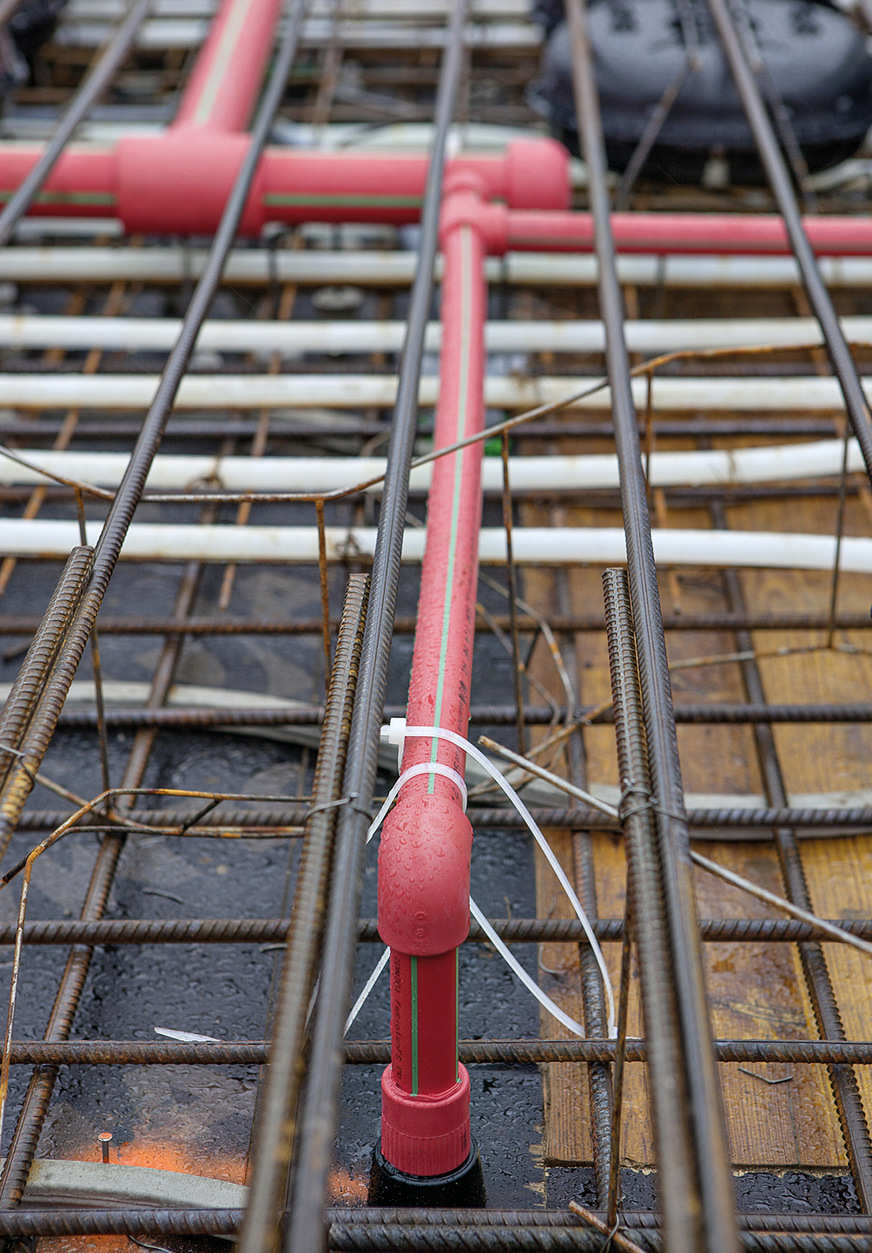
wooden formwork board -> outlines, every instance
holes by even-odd
[[[825,1066],[783,1064],[719,1065],[734,1167],[844,1169],[846,1156]],[[796,945],[713,943],[703,946],[714,1033],[721,1038],[785,1039],[818,1037]],[[837,649],[826,648],[826,632],[759,632],[754,639],[767,700],[780,703],[846,703],[872,700],[872,640],[860,632],[836,636]],[[855,790],[869,787],[872,725],[806,723],[774,726],[774,738],[788,796]],[[677,729],[687,792],[761,797],[765,794],[752,730],[747,726],[685,725]],[[872,836],[802,840],[802,860],[814,909],[823,917],[850,918],[872,914]],[[694,659],[735,656],[737,644],[731,632],[672,632],[667,640],[671,663],[675,704],[746,701],[739,661],[687,667]],[[543,1066],[545,1103],[544,1160],[551,1164],[579,1164],[592,1159],[586,1066]],[[832,581],[828,574],[768,570],[741,572],[740,583],[749,612],[828,612]],[[731,529],[833,532],[836,509],[834,496],[761,501],[727,508]],[[872,1035],[872,966],[862,953],[829,943],[824,951],[848,1038],[867,1039]],[[621,839],[604,833],[581,836],[557,831],[548,833],[565,869],[575,872],[574,840],[592,837],[597,908],[601,917],[624,916],[626,866]],[[661,571],[661,595],[665,613],[714,613],[728,609],[723,578],[717,571]],[[646,1167],[654,1163],[645,1066],[631,1063],[627,1070],[621,1156],[625,1164]],[[707,841],[699,847],[710,858],[777,893],[784,890],[775,850],[770,841]],[[540,975],[553,998],[576,1019],[583,1020],[577,948],[551,944],[540,947]],[[779,912],[704,872],[695,871],[699,917],[779,917]],[[581,706],[594,705],[611,697],[605,636],[587,632],[576,637],[573,649]],[[588,782],[618,785],[613,726],[603,725],[582,730]],[[572,610],[588,614],[602,605],[601,569],[573,570],[568,582]],[[571,916],[571,910],[543,858],[537,858],[538,916]],[[854,575],[840,579],[839,608],[847,612],[867,612],[872,598],[872,578]],[[679,518],[660,496],[651,503],[657,526],[710,527],[708,510],[682,510]],[[554,573],[525,571],[525,594],[545,615],[554,603]],[[615,515],[599,510],[560,506],[564,526],[614,525]],[[862,495],[849,502],[845,531],[854,535],[868,532],[868,511]],[[637,970],[633,970],[629,1034],[641,1034]],[[554,507],[525,505],[524,522],[554,523]],[[553,670],[543,649],[533,658],[538,679],[553,684]],[[541,1030],[549,1039],[570,1034],[543,1012]],[[872,1089],[865,1067],[856,1070],[868,1118]],[[620,945],[604,948],[615,985],[619,978]],[[604,451],[592,443],[584,451]]]

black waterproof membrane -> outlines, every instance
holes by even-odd
[[[66,0],[22,0],[6,26],[0,29],[0,98],[27,82],[30,77],[33,59],[39,48],[51,38]]]
[[[613,169],[624,169],[665,93],[687,73],[658,133],[643,171],[648,176],[696,180],[712,155],[726,159],[732,181],[756,180],[762,177],[749,130],[705,0],[589,0],[589,21],[608,157]],[[872,123],[872,61],[864,35],[847,16],[819,0],[742,0],[738,10],[749,52],[760,55],[763,93],[779,110],[811,171],[835,164],[855,151]],[[571,77],[570,37],[560,3],[538,0],[533,13],[548,33],[540,79],[531,87],[531,101],[571,150],[579,151]]]

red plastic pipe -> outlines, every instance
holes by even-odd
[[[791,252],[782,218],[772,215],[639,213],[616,213],[610,217],[616,245],[620,252],[650,254],[706,254],[783,255]],[[496,203],[480,206],[478,221],[490,252],[520,251],[587,252],[593,251],[593,225],[589,213],[528,209]],[[804,225],[813,248],[823,255],[868,255],[872,250],[872,219],[865,217],[805,217]],[[460,212],[460,202],[455,199],[451,212]]]
[[[71,147],[61,157],[31,211],[36,214],[119,217],[127,231],[155,234],[212,234],[250,141],[244,132],[255,105],[281,9],[281,0],[222,0],[171,127],[160,136],[129,136],[113,148]],[[241,235],[257,236],[267,221],[294,223],[308,220],[407,223],[419,219],[428,158],[361,153],[317,154],[267,148],[241,224]],[[592,251],[593,235],[590,214],[565,212],[569,201],[568,158],[564,149],[549,139],[510,143],[504,156],[460,158],[450,164],[453,171],[478,174],[484,199],[499,202],[479,224],[491,250]],[[621,213],[612,215],[612,229],[619,251],[642,253],[692,253],[787,254],[789,247],[782,220],[774,215]],[[872,219],[829,216],[803,219],[813,249],[827,255],[866,255],[872,252]],[[7,199],[37,161],[41,148],[0,144],[0,200]]]
[[[469,867],[473,834],[457,787],[449,779],[435,774],[412,777],[400,790],[398,802],[385,820],[380,845],[378,903],[380,935],[391,948],[392,1061],[382,1076],[382,1153],[389,1163],[407,1175],[441,1176],[460,1167],[470,1155],[469,1078],[457,1055],[457,951],[469,929]],[[428,501],[428,535],[423,565],[407,716],[407,726],[440,726],[467,735],[478,571],[478,540],[482,508],[481,475],[482,444],[478,444],[436,461]],[[438,449],[483,429],[484,327],[486,316],[485,241],[475,216],[480,194],[463,193],[459,198],[471,212],[453,213],[457,177],[446,179],[448,195],[441,234],[445,263],[442,293],[443,338],[434,443]],[[465,754],[441,739],[408,739],[405,744],[401,768],[439,761],[463,775]]]
[[[281,12],[282,0],[222,0],[183,96],[175,121],[159,136],[130,135],[112,147],[72,146],[61,156],[30,212],[35,214],[119,217],[128,233],[206,235],[214,233],[250,142],[245,130],[255,106]],[[309,220],[408,223],[419,220],[429,158],[358,153],[322,154],[273,148],[264,152],[240,228],[240,235],[257,236],[268,221],[295,223]],[[459,158],[450,167],[479,176],[486,196],[516,208],[565,209],[569,202],[568,155],[557,142],[542,139],[513,141],[503,155]],[[0,145],[0,200],[8,198],[40,158],[41,148],[21,145]]]
[[[180,234],[212,234],[249,142],[245,133],[226,133],[187,122],[156,136],[129,136],[112,148],[71,147],[59,161],[32,211],[36,214],[119,217],[129,232]],[[269,147],[264,154],[241,228],[242,235],[257,236],[267,221],[294,223],[310,220],[409,223],[419,219],[427,166],[426,156],[355,153],[320,154]],[[483,225],[491,250],[590,252],[594,246],[590,214],[565,212],[569,194],[567,153],[552,140],[514,140],[502,156],[460,157],[449,164],[452,172],[475,173],[483,180],[485,198],[496,201]],[[611,219],[617,248],[625,253],[787,255],[790,248],[781,218],[771,215],[643,213],[617,213]],[[823,255],[846,256],[872,254],[872,218],[829,216],[803,219],[813,250]],[[23,145],[0,145],[0,199],[6,199],[40,157],[40,148]],[[196,117],[200,96],[186,100],[180,117]],[[244,112],[240,96],[235,118]]]
[[[664,213],[615,213],[610,220],[617,250],[627,253],[663,254],[728,253],[755,255],[789,254],[790,248],[783,220],[775,215]],[[512,250],[593,251],[593,223],[588,213],[530,212],[515,214],[509,212],[508,216],[506,246]],[[872,251],[872,221],[867,217],[805,217],[804,226],[813,248],[818,253],[832,255],[864,255]]]
[[[251,119],[274,42],[276,26],[282,10],[282,0],[224,0],[210,27],[209,33],[189,78],[172,128],[192,127],[228,133],[245,131]]]
[[[119,217],[129,233],[212,234],[248,146],[248,135],[186,125],[172,127],[159,136],[127,136],[113,148],[72,147],[60,158],[32,213]],[[272,148],[264,153],[241,226],[242,235],[257,236],[267,221],[294,223],[310,220],[407,223],[419,220],[427,168],[427,156],[357,153],[323,154]],[[503,155],[460,157],[450,163],[449,170],[478,175],[486,196],[520,209],[532,207],[565,208],[569,198],[568,155],[555,141],[541,139],[512,141]],[[8,197],[39,158],[40,148],[0,145],[0,198]]]

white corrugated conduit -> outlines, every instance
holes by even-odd
[[[396,377],[355,374],[329,375],[188,375],[182,380],[175,405],[176,410],[289,409],[314,406],[341,409],[392,408],[396,393]],[[834,378],[811,377],[765,378],[667,378],[654,379],[653,404],[656,411],[824,412],[844,410],[838,383]],[[158,375],[50,375],[0,374],[0,395],[5,408],[129,410],[145,410],[150,406],[158,384]],[[567,409],[602,410],[609,407],[609,388],[597,385],[597,380],[578,376],[558,376],[524,379],[488,376],[485,381],[485,405],[514,412],[550,403]],[[435,406],[439,383],[437,376],[424,376],[418,393],[422,407]],[[633,379],[634,401],[641,410],[646,402],[646,380]],[[591,394],[577,395],[589,386]]]
[[[228,319],[206,321],[197,340],[197,349],[233,353],[279,353],[283,355],[387,352],[398,353],[402,347],[406,324],[396,321],[265,321]],[[88,351],[92,349],[129,352],[169,351],[177,337],[181,324],[177,319],[102,317],[76,317],[0,314],[0,346],[15,349],[59,348]],[[820,325],[812,318],[792,319],[759,318],[755,319],[638,320],[624,323],[628,350],[650,354],[673,351],[770,346],[784,348],[822,344]],[[488,321],[484,332],[488,352],[602,353],[605,346],[604,329],[600,321],[521,321]],[[846,338],[852,342],[872,343],[872,317],[846,317],[840,322]],[[438,351],[441,345],[441,325],[433,322],[427,328],[426,350]]]
[[[161,246],[145,249],[124,249],[98,246],[70,248],[47,246],[6,248],[0,255],[0,280],[38,283],[138,281],[176,283],[197,279],[207,258],[204,249]],[[224,284],[260,284],[272,281],[305,285],[357,283],[370,286],[396,286],[412,284],[416,257],[413,252],[372,250],[342,251],[251,248],[235,250],[224,269]],[[684,256],[626,256],[616,259],[620,282],[643,287],[722,288],[780,288],[797,286],[801,278],[792,257]],[[595,259],[589,255],[513,253],[486,259],[485,272],[488,282],[520,285],[593,286],[597,280]],[[872,286],[872,257],[820,257],[817,264],[827,285],[834,288]],[[105,233],[108,223],[82,219],[82,234]],[[28,219],[28,234],[40,220]],[[47,234],[51,233],[51,221],[45,218]],[[437,275],[441,273],[441,257],[437,262]]]
[[[310,493],[340,491],[384,475],[385,458],[268,457],[160,455],[155,458],[146,483],[149,490],[195,490],[205,485],[230,492],[291,492]],[[803,480],[839,475],[845,449],[842,440],[821,441],[727,450],[652,453],[647,470],[652,486],[722,486]],[[510,485],[516,492],[569,492],[619,486],[617,458],[608,454],[580,455],[510,457]],[[115,488],[119,483],[130,459],[124,453],[112,453],[15,449],[15,455],[52,475],[104,488]],[[0,485],[44,483],[46,477],[14,460],[0,455]],[[485,457],[482,470],[484,491],[498,494],[503,488],[502,459]],[[428,491],[432,465],[413,467],[410,482],[411,491]],[[848,471],[861,471],[864,463],[857,443],[852,438],[848,446]]]
[[[184,525],[133,523],[121,552],[121,559],[232,562],[317,563],[319,553],[317,527],[284,526]],[[727,568],[769,568],[831,570],[837,553],[834,535],[729,531],[683,530],[653,530],[654,554],[660,565]],[[513,558],[518,565],[622,564],[627,559],[623,528],[550,528],[516,527],[513,532]],[[0,555],[65,559],[79,541],[78,524],[72,521],[1,519],[0,524]],[[328,561],[366,559],[373,555],[377,533],[374,527],[325,527]],[[841,544],[840,567],[845,572],[872,573],[872,537],[844,537]],[[499,565],[506,561],[506,534],[502,528],[485,528],[480,532],[479,559],[483,565]],[[402,560],[413,563],[423,559],[426,529],[405,531]],[[96,544],[102,525],[95,521],[87,526],[88,543]]]

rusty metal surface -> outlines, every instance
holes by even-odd
[[[6,559],[0,570],[0,681],[17,685],[0,720],[4,757],[0,828],[9,839],[0,898],[0,969],[11,974],[16,934],[22,939],[4,1131],[14,1139],[0,1194],[1,1237],[44,1235],[44,1253],[81,1249],[89,1232],[149,1241],[238,1232],[240,1211],[30,1210],[24,1184],[32,1156],[100,1162],[97,1133],[112,1131],[110,1161],[245,1181],[251,1168],[282,961],[312,808],[327,666],[348,581],[369,565],[351,553],[323,568],[124,561],[123,549],[98,617],[99,652],[84,654],[76,680],[103,679],[111,699],[60,700],[76,664],[51,678],[80,578],[52,561]],[[329,1189],[332,1202],[357,1208],[326,1213],[331,1248],[425,1249],[527,1247],[600,1249],[603,1237],[564,1205],[567,1191],[589,1211],[618,1210],[626,1247],[662,1247],[642,1189],[655,1162],[638,1083],[654,1084],[662,1112],[682,1049],[695,1057],[688,1144],[698,1156],[684,1174],[668,1161],[680,1209],[706,1193],[709,1229],[685,1247],[721,1248],[710,1187],[720,1117],[711,1082],[736,1101],[727,1146],[738,1168],[740,1247],[809,1251],[867,1247],[872,986],[868,958],[830,943],[822,930],[699,877],[686,900],[682,800],[672,781],[657,801],[662,843],[647,902],[678,966],[704,963],[708,995],[683,1001],[680,1050],[667,1027],[653,1045],[630,970],[621,1170],[607,1186],[617,1042],[604,1038],[603,997],[577,922],[535,898],[532,856],[516,813],[489,794],[472,797],[474,893],[497,930],[550,993],[584,1017],[590,1039],[554,1039],[474,924],[463,955],[461,1059],[470,1066],[491,1207],[478,1215],[376,1212],[365,1207],[369,1154],[377,1133],[378,1069],[388,1058],[385,990],[378,986],[348,1036]],[[648,735],[680,750],[690,839],[706,837],[706,852],[866,941],[872,939],[872,899],[861,869],[872,853],[872,796],[865,794],[870,733],[869,576],[825,571],[801,576],[644,568],[635,571],[636,625],[655,650],[642,665],[675,695],[674,722],[657,696]],[[598,568],[489,570],[481,585],[472,698],[474,726],[536,753],[545,766],[627,803],[618,769]],[[412,18],[373,11],[331,32],[329,14],[303,29],[302,55],[280,108],[280,125],[326,127],[431,120],[449,5]],[[658,527],[756,527],[865,537],[872,514],[864,475],[801,483],[655,490],[624,485],[624,504],[642,541],[647,510]],[[278,265],[300,253],[412,252],[416,233],[335,228],[286,232],[249,248],[267,256],[263,282],[225,283],[208,303],[210,318],[405,319],[409,284],[288,283]],[[391,435],[386,409],[173,414],[162,447],[173,455],[381,455]],[[474,3],[456,117],[463,123],[535,124],[523,88],[535,72],[538,36],[522,13]],[[649,451],[842,437],[843,413],[661,412],[654,383],[650,408],[623,415],[624,462]],[[534,819],[567,841],[571,865],[617,981],[627,876],[617,818],[560,797],[529,802]],[[201,260],[200,241],[181,242],[182,281],[40,279],[0,289],[4,312],[179,318],[190,307]],[[374,525],[386,510],[382,499],[241,504],[212,481],[140,506],[136,519],[163,524]],[[789,317],[807,312],[795,286],[694,291],[661,279],[612,291],[615,318]],[[9,447],[131,451],[140,417],[80,411],[59,401],[57,409],[0,411],[0,437]],[[174,47],[139,46],[112,82],[101,119],[168,118],[190,62],[180,42]],[[10,112],[8,126],[32,124],[67,103],[94,57],[73,11]],[[507,492],[486,506],[487,525],[621,525],[616,489],[547,496]],[[492,455],[613,452],[612,418],[605,406],[589,415],[550,413],[504,435]],[[47,376],[156,373],[164,359],[150,352],[73,352],[2,350],[2,371]],[[395,353],[349,359],[326,351],[297,358],[194,354],[198,373],[396,373]],[[591,286],[493,283],[492,318],[599,318]],[[543,1161],[541,1066],[561,1067],[590,1138],[580,1157]],[[659,373],[722,378],[818,376],[827,366],[818,350],[661,363]],[[415,623],[417,570],[399,569],[384,715],[402,714]],[[4,518],[103,519],[107,505],[65,486],[0,491]],[[628,207],[772,208],[761,191],[656,187],[639,181]],[[489,372],[532,380],[552,373],[592,382],[605,372],[601,355],[492,354]],[[335,982],[360,990],[376,958],[373,849],[362,867],[362,917],[344,927],[359,949]],[[755,1113],[776,1103],[797,1141],[780,1157],[750,1157]],[[61,834],[35,861],[23,927],[18,925],[20,866],[41,839]],[[36,241],[84,250],[101,241],[45,224]],[[839,291],[838,313],[865,310],[868,289]],[[164,244],[113,237],[112,249],[148,253]],[[865,211],[865,201],[835,193],[823,209]],[[638,616],[641,583],[663,608],[652,614]],[[421,412],[416,451],[426,451],[431,414]],[[375,790],[383,795],[394,779],[382,760]],[[411,497],[409,526],[424,521],[420,497]],[[714,1036],[711,1069],[696,1046]],[[577,189],[579,207],[607,188]],[[196,1037],[159,1040],[155,1029]],[[647,1061],[666,1046],[666,1068]]]

